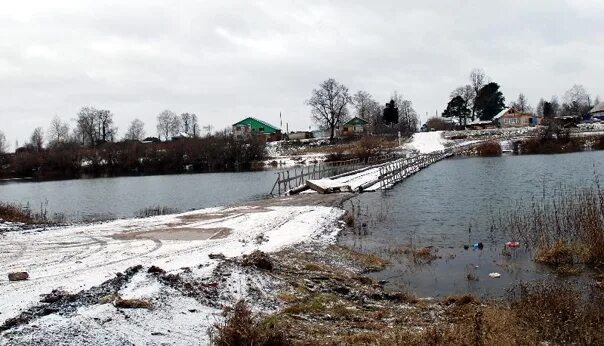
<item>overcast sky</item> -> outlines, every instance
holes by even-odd
[[[238,1],[82,0],[24,1],[3,1],[0,16],[0,127],[13,148],[16,140],[22,144],[37,125],[46,129],[54,114],[70,121],[82,106],[88,105],[112,110],[121,137],[132,119],[139,118],[145,122],[147,135],[155,135],[155,117],[164,109],[198,114],[201,125],[211,124],[217,129],[226,127],[246,116],[254,116],[279,125],[279,111],[291,130],[305,130],[312,124],[305,101],[319,82],[332,77],[348,86],[351,91],[366,90],[384,104],[395,89],[412,101],[422,120],[445,107],[451,90],[466,83],[471,68],[480,67],[501,86],[508,102],[523,91],[534,105],[541,96],[561,95],[575,83],[583,84],[592,95],[604,95],[604,1],[596,0],[382,1]]]

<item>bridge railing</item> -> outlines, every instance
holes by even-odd
[[[383,163],[392,160],[396,158],[395,154],[386,154],[363,159],[358,158],[348,160],[322,163],[308,166],[296,167],[290,169],[277,172],[277,178],[271,190],[272,195],[276,194],[280,195],[298,187],[305,185],[307,180],[314,180],[332,177],[357,170],[366,167]]]

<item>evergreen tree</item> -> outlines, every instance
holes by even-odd
[[[467,107],[467,103],[462,96],[455,96],[449,102],[446,109],[442,114],[443,117],[457,117],[460,121],[460,125],[462,125],[462,118],[463,120],[463,126],[467,125],[467,117],[471,114],[471,110]]]
[[[549,102],[545,101],[543,105],[543,117],[546,118],[552,118],[556,115],[553,107],[551,102]]]
[[[499,89],[500,87],[497,83],[491,82],[480,89],[477,95],[475,103],[476,113],[481,120],[490,120],[502,110],[505,108],[505,99],[503,95]]]

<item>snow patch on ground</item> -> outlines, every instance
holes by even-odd
[[[119,220],[95,225],[84,225],[52,229],[9,232],[0,234],[3,250],[0,254],[0,324],[39,302],[40,296],[58,288],[74,293],[96,286],[128,268],[140,264],[147,266],[155,265],[169,272],[181,272],[183,267],[202,267],[193,271],[199,275],[209,275],[218,262],[207,257],[213,253],[221,253],[228,257],[236,257],[258,250],[269,252],[302,242],[333,242],[339,230],[338,219],[344,213],[342,209],[319,206],[275,206],[270,208],[260,207],[213,208],[180,214],[140,219]],[[127,298],[156,297],[161,287],[142,274],[134,277],[121,293]],[[164,321],[166,326],[177,324],[175,319],[171,323],[169,317],[180,319],[180,312],[171,312],[169,308],[165,316],[155,311],[136,318]],[[27,271],[31,277],[27,281],[9,282],[5,273],[14,271]],[[44,320],[60,329],[61,317],[48,315]],[[119,326],[119,315],[114,310],[110,323]],[[82,324],[82,330],[88,330],[93,322],[86,319]],[[100,314],[107,308],[89,307]],[[195,317],[197,323],[207,316],[203,314]],[[147,330],[142,321],[140,330]],[[196,307],[200,312],[208,308]],[[179,302],[175,301],[171,305],[178,306]],[[178,235],[185,237],[178,240]]]
[[[444,131],[434,131],[430,132],[425,132],[415,133],[412,138],[410,142],[404,145],[404,149],[415,150],[422,154],[426,154],[438,151],[444,150],[446,146],[452,143],[451,141],[444,138],[443,135]]]

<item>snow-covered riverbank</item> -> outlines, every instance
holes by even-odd
[[[90,289],[103,283],[132,266],[143,265],[145,269],[153,265],[175,274],[187,274],[192,281],[211,277],[219,261],[210,258],[209,254],[221,254],[227,257],[237,257],[258,250],[269,252],[302,242],[333,242],[339,229],[339,219],[343,213],[341,209],[324,206],[243,206],[231,208],[212,208],[180,214],[142,219],[119,220],[108,223],[41,230],[17,231],[0,234],[3,250],[0,254],[0,325],[33,306],[40,305],[40,297],[56,289],[72,294]],[[42,333],[50,336],[61,331],[70,330],[73,335],[80,334],[82,343],[115,344],[131,343],[160,344],[207,343],[206,330],[219,319],[219,303],[207,305],[197,300],[176,295],[173,288],[166,287],[145,271],[136,274],[117,293],[124,298],[146,299],[154,302],[155,308],[151,310],[132,310],[126,313],[109,304],[95,304],[79,307],[77,311],[67,314],[53,313],[30,322],[21,324],[3,332],[1,345],[11,336],[18,344],[30,337]],[[223,285],[239,295],[245,295],[240,274],[231,272]],[[8,282],[6,274],[15,271],[29,272],[29,281]]]

